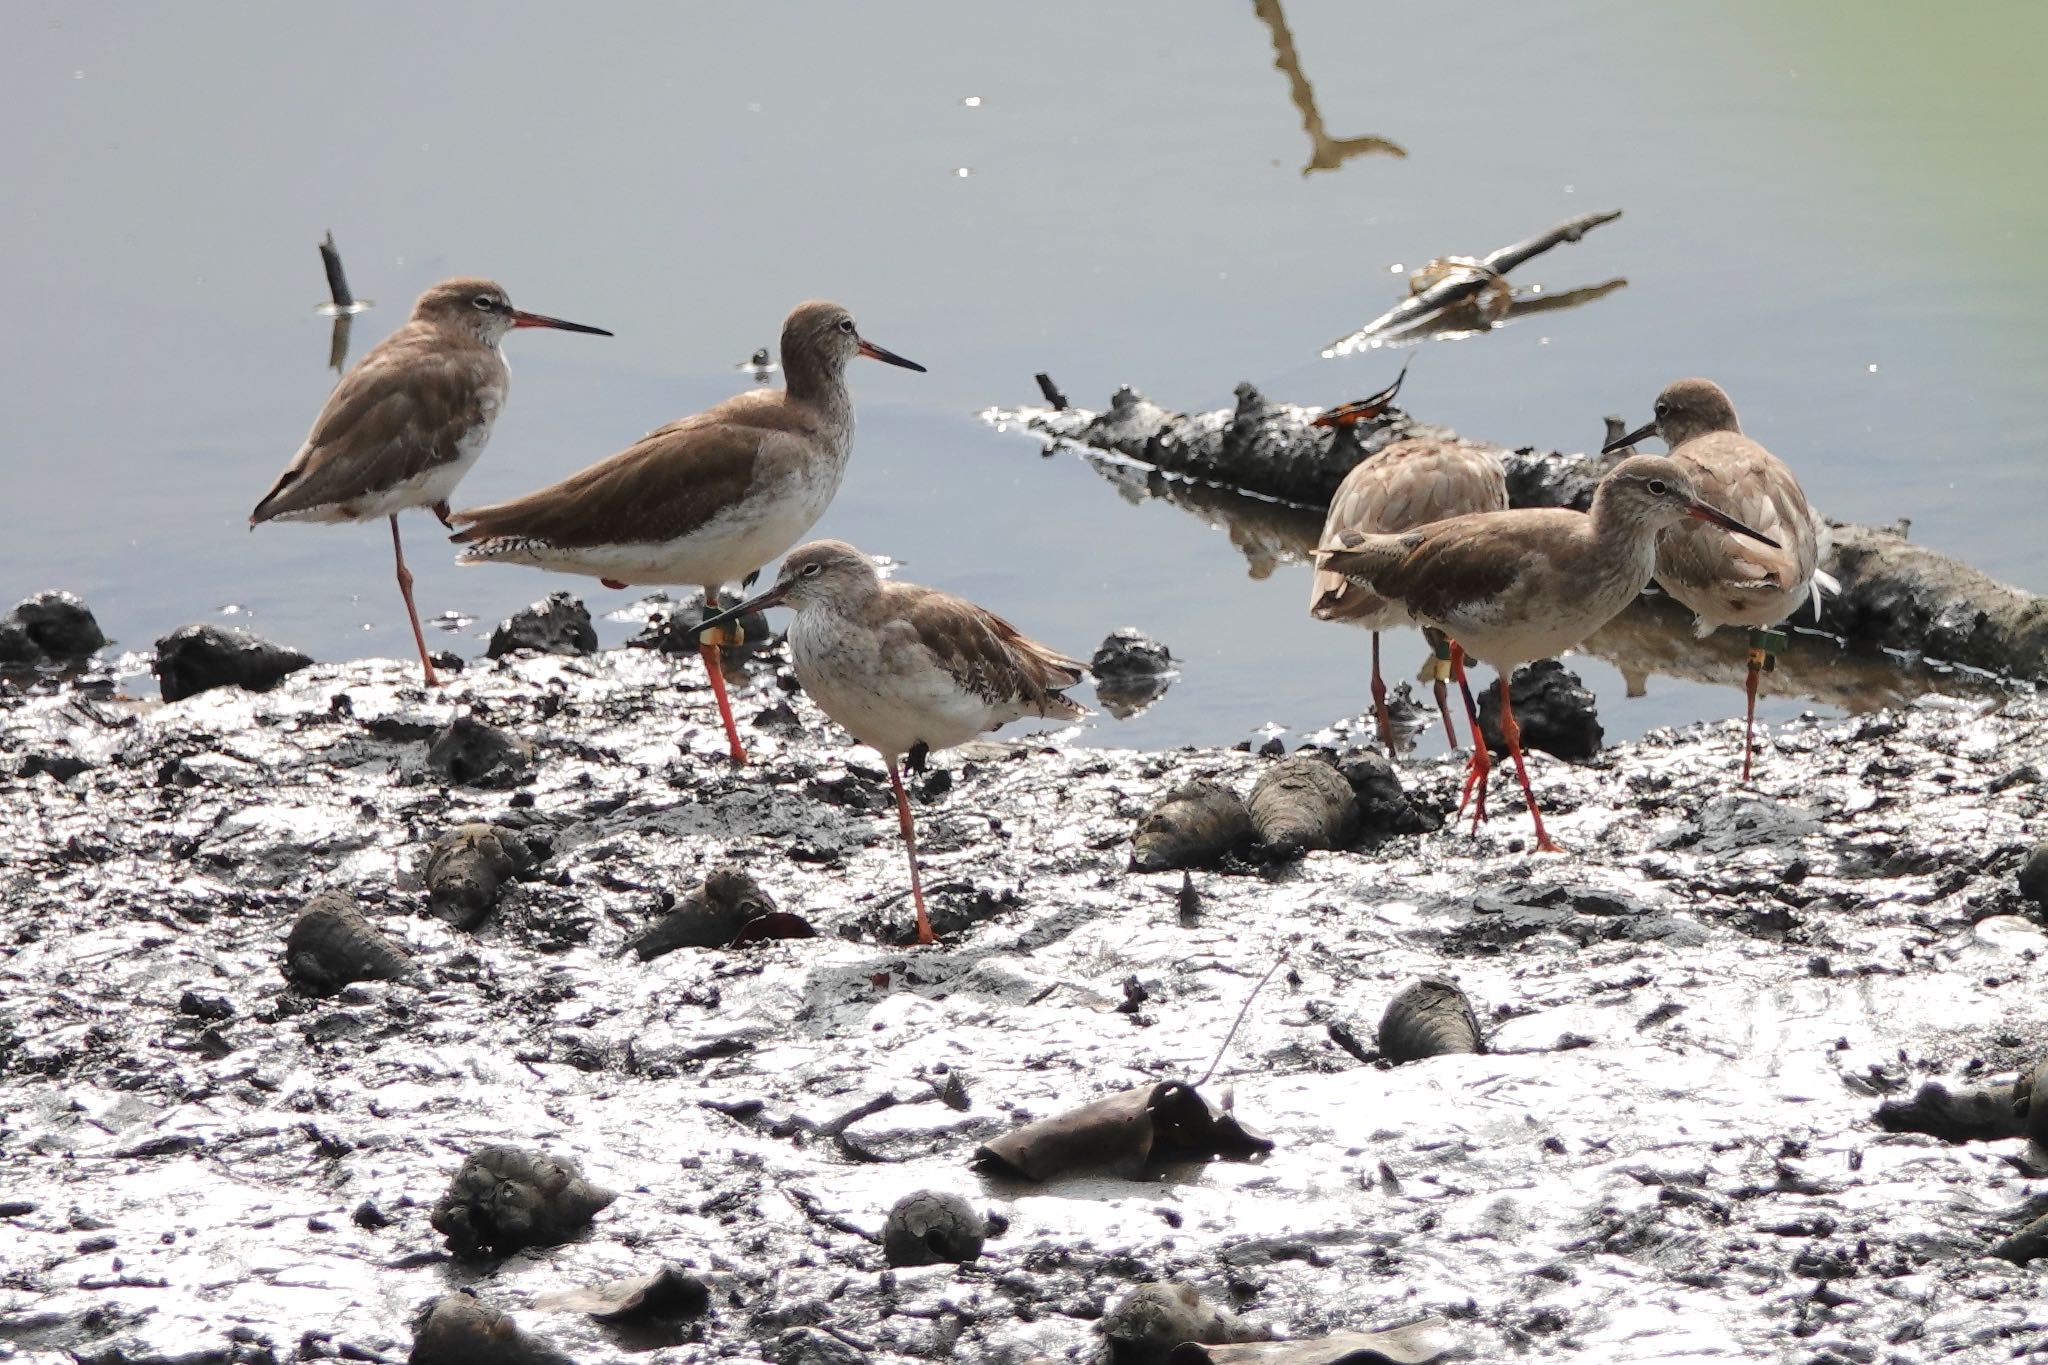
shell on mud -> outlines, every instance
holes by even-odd
[[[1217,1344],[1247,1340],[1252,1334],[1235,1316],[1204,1299],[1194,1284],[1171,1280],[1142,1284],[1133,1289],[1104,1315],[1101,1324],[1109,1359],[1117,1365],[1156,1365],[1183,1343]]]
[[[1215,1158],[1249,1160],[1270,1151],[1274,1141],[1243,1126],[1231,1110],[1214,1108],[1190,1084],[1168,1081],[1126,1090],[1046,1119],[1033,1121],[996,1137],[975,1150],[971,1163],[981,1172],[1044,1182],[1080,1170],[1105,1167],[1134,1180],[1158,1164]]]
[[[432,1210],[430,1221],[456,1255],[507,1254],[526,1247],[554,1245],[576,1234],[617,1196],[586,1181],[571,1161],[503,1144],[482,1148],[465,1160]]]
[[[1476,1016],[1467,997],[1455,983],[1443,978],[1425,977],[1402,990],[1387,1005],[1378,1026],[1377,1045],[1382,1057],[1397,1063],[1444,1055],[1486,1051]]]
[[[718,868],[661,920],[630,944],[643,962],[684,947],[728,947],[740,941],[750,927],[767,920],[769,926],[756,937],[795,937],[796,933],[771,931],[781,917],[774,898],[746,869],[730,864]]]
[[[449,1293],[434,1301],[414,1323],[415,1341],[408,1359],[411,1365],[523,1365],[573,1365],[571,1358],[521,1330],[510,1316],[488,1307],[466,1293]]]
[[[1171,1351],[1166,1365],[1426,1365],[1451,1355],[1459,1344],[1443,1318],[1427,1318],[1409,1324],[1375,1331],[1341,1332],[1315,1338],[1230,1345],[1186,1344]]]
[[[888,1265],[900,1267],[976,1260],[981,1254],[988,1232],[987,1220],[958,1194],[925,1190],[906,1195],[891,1208],[883,1229],[882,1247]]]
[[[475,929],[497,904],[506,881],[531,868],[537,860],[536,853],[517,832],[483,823],[462,824],[439,837],[429,849],[421,871],[432,910],[464,929]]]
[[[709,1309],[710,1289],[703,1280],[677,1267],[665,1264],[653,1273],[588,1287],[542,1294],[533,1301],[536,1308],[551,1311],[581,1312],[601,1322],[624,1323],[650,1319],[681,1319],[699,1316]]]
[[[1248,803],[1252,824],[1265,849],[1278,856],[1291,857],[1312,850],[1342,847],[1357,829],[1358,803],[1352,786],[1330,761],[1313,754],[1298,754],[1277,761],[1262,774],[1253,789]]]
[[[408,953],[368,922],[345,891],[329,890],[318,894],[308,903],[288,933],[282,970],[290,981],[309,992],[332,993],[353,982],[369,980],[404,980],[414,973]]]
[[[1141,872],[1172,870],[1206,865],[1249,842],[1253,836],[1252,818],[1243,800],[1233,792],[1212,782],[1197,780],[1174,788],[1138,823],[1130,869]]]

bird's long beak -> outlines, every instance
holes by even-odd
[[[734,607],[713,616],[700,623],[696,630],[700,634],[734,622],[747,615],[770,607],[782,605],[787,595],[786,587],[779,585]]]
[[[603,336],[615,335],[604,329],[514,309],[511,313],[513,328],[550,328]]]
[[[889,364],[920,372],[927,372],[926,368],[920,364],[895,354],[864,339],[860,339],[857,354]]]
[[[1656,434],[1656,425],[1654,421],[1609,442],[1601,448],[1601,454],[1610,454],[1635,444]]]
[[[1408,366],[1405,362],[1402,370],[1388,387],[1366,398],[1339,404],[1325,411],[1312,421],[1311,425],[1318,427],[1338,427],[1355,426],[1382,416],[1390,407],[1405,378]]]
[[[1774,548],[1782,548],[1779,542],[1751,528],[1725,513],[1705,503],[1694,501],[1687,507],[1687,513],[1690,517],[1717,525],[1729,531],[1749,538]]]

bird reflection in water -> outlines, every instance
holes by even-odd
[[[1313,88],[1301,69],[1292,34],[1286,22],[1280,0],[1255,0],[1254,11],[1268,29],[1275,52],[1275,67],[1287,77],[1291,99],[1299,113],[1311,145],[1309,160],[1300,169],[1304,178],[1316,171],[1335,170],[1357,155],[1376,154],[1406,158],[1405,148],[1379,137],[1330,138],[1317,105]]]

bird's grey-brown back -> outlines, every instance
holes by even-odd
[[[1659,542],[1656,581],[1696,614],[1702,635],[1721,625],[1768,627],[1784,619],[1815,591],[1816,575],[1827,538],[1826,529],[1789,467],[1742,430],[1731,398],[1714,382],[1696,378],[1677,381],[1660,392],[1653,411],[1655,431],[1695,483],[1700,498],[1781,543],[1776,549],[1705,523],[1690,522],[1671,528]]]
[[[1413,438],[1393,442],[1352,468],[1332,498],[1319,544],[1332,544],[1347,533],[1370,534],[1398,533],[1455,516],[1506,509],[1508,501],[1504,472],[1498,458],[1487,451],[1449,441]],[[1347,621],[1382,630],[1410,619],[1402,604],[1379,596],[1341,574],[1319,567],[1311,583],[1310,612],[1319,619]]]
[[[250,514],[251,525],[274,519],[352,521],[442,500],[480,452],[508,390],[509,374],[498,345],[515,320],[504,288],[487,279],[463,277],[437,283],[419,296],[408,322],[366,354],[329,395],[306,440],[275,485]]]
[[[884,581],[866,555],[845,542],[819,541],[797,548],[785,562],[772,592],[798,613],[788,632],[792,661],[808,695],[858,739],[893,759],[920,741],[933,750],[950,747],[1013,720],[1029,717],[1071,719],[1087,713],[1057,690],[1082,680],[1082,664],[1025,636],[1001,617],[965,600],[922,585]]]

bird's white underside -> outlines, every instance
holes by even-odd
[[[505,389],[485,388],[480,397],[481,421],[456,442],[457,458],[395,485],[341,501],[281,514],[271,519],[286,522],[341,523],[375,520],[410,508],[427,508],[449,500],[459,484],[481,456],[503,404]]]

